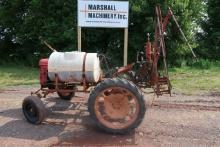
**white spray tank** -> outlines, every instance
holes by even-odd
[[[89,53],[73,51],[74,52],[54,52],[50,55],[48,63],[48,76],[51,81],[55,81],[55,74],[57,74],[59,81],[63,82],[67,82],[80,83],[83,81],[83,75],[85,75],[86,81],[88,83],[95,83],[99,81],[101,76],[101,71],[99,57],[98,59],[97,53]]]

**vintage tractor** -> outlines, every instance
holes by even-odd
[[[43,104],[41,100],[42,97],[46,97],[50,93],[57,92],[58,96],[62,99],[66,100],[70,100],[74,96],[75,92],[90,92],[88,102],[88,109],[92,118],[97,124],[97,126],[106,131],[112,133],[123,133],[135,128],[140,124],[143,119],[146,109],[143,95],[138,87],[132,82],[125,79],[115,78],[105,78],[101,71],[99,58],[96,53],[74,52],[53,52],[48,59],[41,59],[39,63],[40,67],[40,80],[41,88],[30,96],[24,99],[22,106],[24,115],[29,122],[35,124],[40,124],[44,120],[45,116],[45,109]],[[81,90],[77,89],[81,87]]]
[[[106,57],[96,53],[74,52],[58,52],[54,51],[50,56],[49,59],[41,59],[39,63],[40,69],[40,82],[41,88],[24,99],[22,106],[24,116],[30,123],[39,124],[45,119],[45,108],[41,99],[46,97],[48,94],[56,92],[61,99],[70,100],[76,92],[89,92],[88,105],[88,110],[92,118],[96,123],[98,127],[109,133],[125,133],[139,126],[145,115],[146,107],[142,90],[142,88],[153,88],[156,95],[161,95],[165,93],[171,94],[171,87],[167,69],[164,33],[169,19],[172,15],[171,9],[165,19],[162,19],[160,8],[156,6],[156,21],[154,41],[152,46],[149,40],[149,35],[145,48],[145,52],[139,52],[137,56],[137,62],[124,67],[114,68],[103,72],[101,68],[104,60],[108,68],[107,59]],[[158,68],[158,61],[162,51],[164,71],[159,73]],[[132,70],[135,64],[139,67],[137,71]]]

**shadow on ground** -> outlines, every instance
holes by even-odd
[[[59,141],[52,143],[51,147],[52,146],[72,146],[70,145],[79,146],[87,145],[94,146],[103,146],[110,145],[108,146],[117,145],[135,145],[135,132],[131,132],[130,134],[124,135],[119,135],[119,136],[107,134],[101,131],[96,129],[95,124],[90,118],[88,113],[86,104],[85,102],[77,101],[78,98],[74,98],[77,100],[75,102],[73,101],[70,102],[61,100],[58,98],[48,98],[44,102],[47,107],[48,112],[48,118],[40,125],[33,125],[27,122],[23,116],[21,108],[4,110],[0,112],[0,117],[7,118],[7,122],[3,123],[0,127],[0,137],[7,137],[21,139],[25,139],[39,141],[44,141],[49,139],[55,136]]]

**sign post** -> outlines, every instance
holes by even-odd
[[[81,52],[82,50],[81,43],[82,45],[81,38],[81,27],[79,26],[78,25],[77,30],[78,38],[77,36],[78,40],[78,51]]]
[[[126,66],[128,62],[128,28],[125,28],[124,31],[124,66]]]
[[[83,0],[78,0],[78,47],[78,51],[81,51],[81,29],[82,27],[99,28],[124,28],[124,65],[127,65],[128,45],[128,29],[129,9],[129,5],[128,1],[113,1]]]

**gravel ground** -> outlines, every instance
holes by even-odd
[[[212,93],[204,95],[199,95],[187,96],[179,94],[175,94],[171,97],[165,96],[158,98],[154,98],[154,96],[146,94],[145,97],[148,108],[146,112],[144,121],[136,130],[126,135],[110,135],[97,130],[94,123],[90,119],[86,104],[88,95],[79,93],[77,93],[75,98],[70,102],[59,99],[56,95],[52,95],[44,101],[48,110],[48,118],[40,125],[32,125],[26,121],[22,113],[21,108],[22,100],[32,92],[38,88],[36,87],[21,86],[17,87],[12,87],[6,90],[0,90],[0,146],[2,147],[9,146],[7,147],[18,146],[24,147],[65,146],[141,146],[145,147],[164,146],[183,146],[187,147],[192,146],[220,146],[220,92]]]

